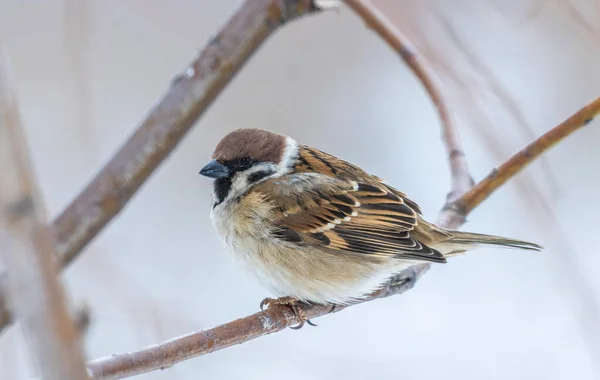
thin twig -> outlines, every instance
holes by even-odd
[[[537,158],[568,136],[591,122],[594,117],[600,113],[600,97],[592,101],[587,105],[554,128],[550,130],[510,158],[500,166],[492,171],[487,177],[472,188],[459,199],[454,202],[451,206],[457,213],[460,217],[464,218],[475,208],[501,186],[527,166]]]
[[[95,379],[118,379],[157,369],[167,368],[181,361],[216,351],[282,330],[287,327],[298,323],[294,314],[286,306],[275,306],[264,311],[219,326],[211,329],[197,332],[129,353],[114,355],[89,362],[88,367],[93,373]],[[387,288],[367,298],[363,302],[402,293],[413,287],[415,283],[430,267],[426,264],[414,266],[401,273]],[[553,133],[549,132],[529,145],[530,152],[536,152],[531,160],[567,136],[569,133]],[[565,130],[565,123],[576,125],[584,124],[597,113],[600,106],[597,100],[552,130]],[[304,305],[300,308],[308,318],[312,319],[329,313],[329,307]],[[523,167],[524,162],[511,159],[507,162],[518,168]],[[518,171],[506,168],[505,172],[507,176],[503,183]],[[493,191],[496,187],[484,186],[481,191],[484,195],[486,191]],[[335,311],[342,311],[344,307],[336,307]],[[477,184],[474,189],[480,188],[483,184]],[[548,134],[554,140],[549,143]],[[467,212],[461,215],[463,220]],[[479,204],[477,202],[469,211]],[[462,202],[464,198],[460,198],[458,202]]]
[[[459,136],[458,129],[453,121],[448,107],[439,88],[433,80],[426,63],[407,39],[376,7],[366,0],[346,0],[345,2],[364,22],[388,44],[390,48],[397,52],[423,86],[436,109],[442,125],[442,136],[447,152],[451,175],[451,189],[448,195],[447,202],[451,202],[457,199],[474,185],[473,179],[470,175],[468,166]],[[439,216],[442,223],[448,217],[444,214]]]
[[[65,297],[57,278],[56,261],[53,257],[53,243],[51,233],[46,225],[44,206],[33,174],[24,133],[12,87],[9,82],[8,69],[5,65],[4,57],[0,53],[0,160],[2,167],[0,174],[0,245],[7,269],[7,293],[11,308],[22,326],[26,340],[39,371],[44,379],[55,380],[81,380],[87,378],[85,363],[80,344],[79,334],[67,310]]]
[[[301,16],[318,10],[311,0],[246,0],[213,39],[204,48],[197,57],[182,73],[174,79],[168,91],[150,111],[134,133],[97,175],[52,224],[56,242],[56,254],[62,268],[68,265],[82,250],[123,208],[164,159],[172,152],[198,119],[250,57],[273,32],[285,23]],[[11,322],[4,298],[5,291],[0,287],[0,330]]]

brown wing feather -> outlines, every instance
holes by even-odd
[[[360,169],[325,153],[308,148],[302,148],[296,173],[266,181],[253,188],[271,201],[277,211],[273,221],[276,236],[290,242],[306,244],[316,244],[327,248],[341,251],[436,262],[447,262],[442,254],[418,241],[411,233],[418,224],[418,216],[411,202],[407,203],[397,192],[367,174]]]
[[[403,199],[404,202],[418,214],[423,215],[420,207],[403,193],[385,183],[385,180],[377,176],[366,173],[365,171],[356,166],[320,150],[306,146],[300,146],[298,160],[294,170],[297,172],[315,172],[330,176],[338,176],[351,178],[359,182],[371,183],[383,188],[387,191],[392,193]]]

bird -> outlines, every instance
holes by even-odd
[[[262,129],[243,128],[227,133],[217,144],[210,160],[198,173],[213,180],[211,218],[218,235],[232,256],[257,277],[258,281],[277,298],[266,297],[260,306],[286,305],[292,308],[301,327],[306,319],[298,305],[304,303],[323,305],[347,305],[360,300],[385,286],[388,280],[410,266],[421,263],[446,263],[448,259],[480,246],[493,246],[539,251],[543,247],[531,242],[491,235],[446,229],[426,220],[418,204],[402,192],[357,166],[318,149],[299,143],[291,137]]]

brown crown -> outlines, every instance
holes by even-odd
[[[248,156],[257,161],[265,161],[278,163],[282,157],[286,144],[286,137],[282,135],[276,134],[265,130],[255,129],[238,129],[227,134],[217,145],[211,158],[223,161],[228,161],[243,157]]]

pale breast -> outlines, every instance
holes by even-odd
[[[250,207],[246,205],[252,202],[227,201],[220,204],[212,210],[211,217],[219,235],[227,246],[227,250],[237,262],[245,266],[247,270],[254,274],[262,285],[277,296],[286,295],[292,286],[286,279],[290,276],[286,275],[287,270],[278,265],[276,257],[284,253],[281,246],[277,245],[266,228],[266,224],[269,217],[270,210],[264,206]]]
[[[266,228],[265,222],[269,219],[270,211],[268,205],[263,202],[253,202],[250,195],[241,201],[235,200],[227,200],[216,206],[211,212],[211,218],[216,229],[219,235],[225,242],[231,253],[246,260],[248,255],[255,255],[260,253],[260,242],[269,237],[269,232]]]

